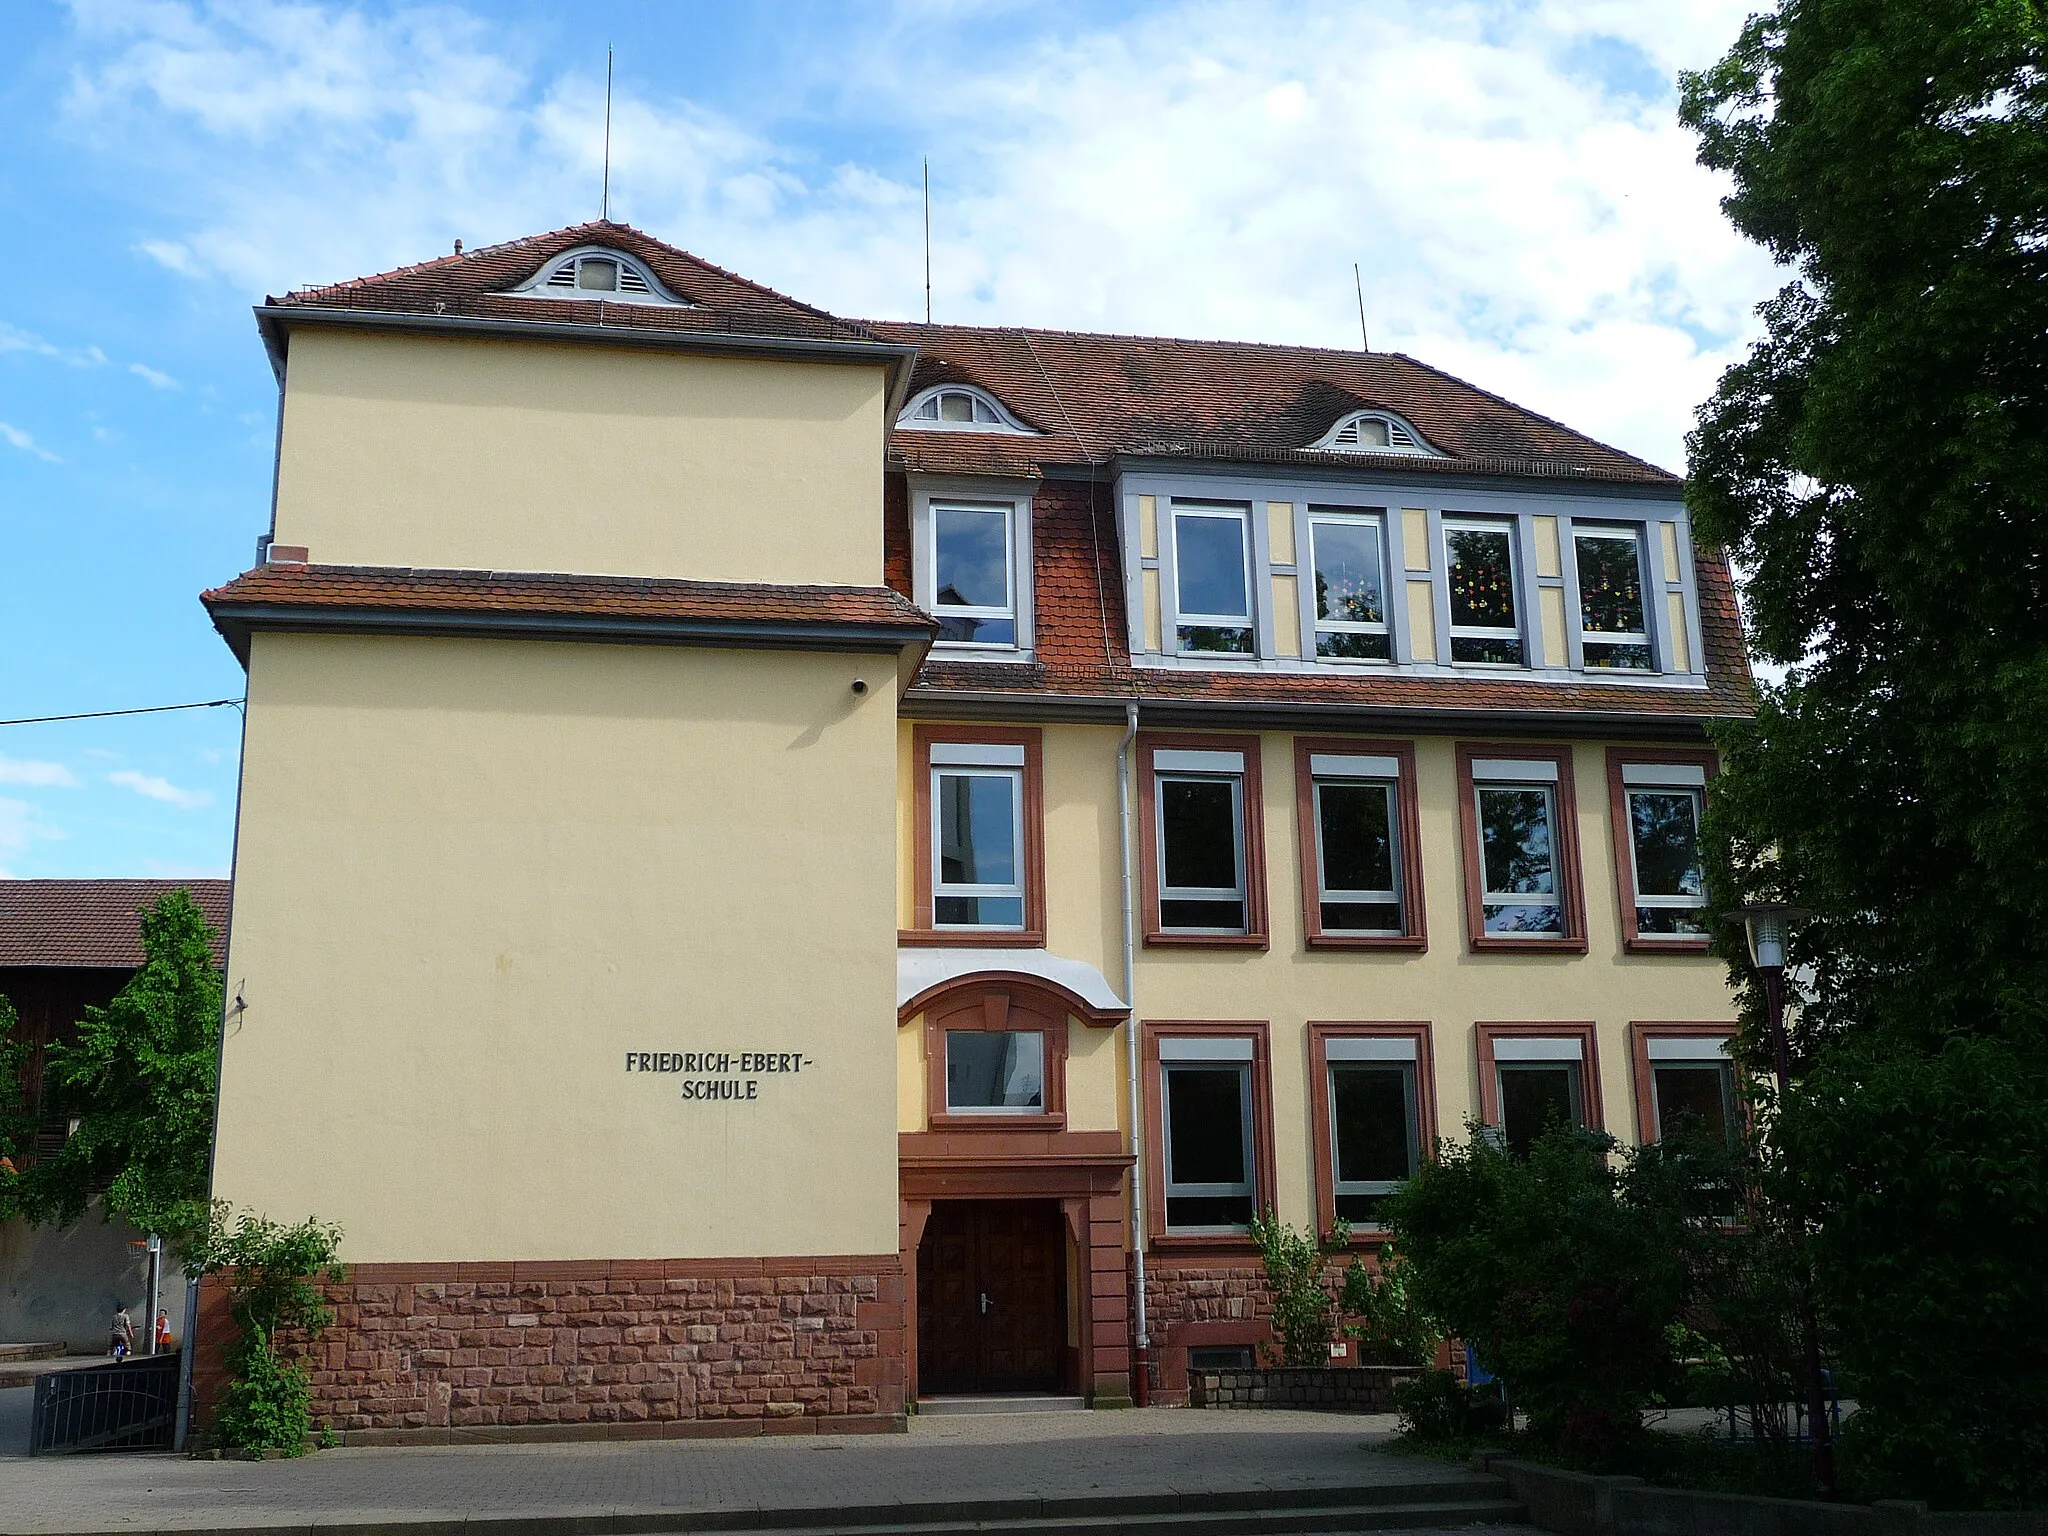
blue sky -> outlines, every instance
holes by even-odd
[[[265,295],[575,222],[596,214],[605,43],[617,46],[613,215],[844,315],[911,316],[921,305],[919,158],[933,160],[935,304],[942,319],[1355,346],[1352,262],[1362,264],[1374,346],[1404,350],[1673,468],[1694,406],[1753,333],[1752,307],[1780,278],[1719,219],[1716,185],[1673,122],[1675,72],[1711,62],[1733,38],[1746,4],[1592,0],[1242,0],[1234,5],[903,0],[893,4],[323,3],[319,0],[12,0],[0,63],[0,217],[11,275],[0,296],[0,719],[237,696],[242,676],[196,599],[246,566],[267,519],[276,394],[248,309]],[[16,876],[225,874],[231,859],[239,713],[225,709],[0,729],[0,873]]]

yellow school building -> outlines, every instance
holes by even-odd
[[[1697,826],[1716,766],[1705,727],[1749,710],[1749,681],[1726,557],[1694,543],[1677,478],[1400,354],[842,319],[617,224],[600,222],[268,300],[256,316],[282,391],[274,509],[252,568],[204,595],[212,620],[248,671],[214,1195],[282,1220],[314,1215],[343,1229],[337,1326],[312,1349],[315,1419],[353,1441],[895,1429],[921,1397],[1035,1392],[1103,1406],[1184,1400],[1189,1367],[1247,1362],[1269,1334],[1248,1219],[1259,1211],[1376,1241],[1379,1205],[1441,1137],[1479,1120],[1518,1146],[1557,1116],[1639,1142],[1671,1111],[1731,1115],[1732,1000],[1706,938],[1717,917],[1701,881]],[[221,1297],[207,1293],[201,1339],[225,1336]]]

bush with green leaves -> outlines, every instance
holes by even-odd
[[[34,1123],[26,1110],[25,1077],[30,1050],[26,1041],[16,1036],[17,1014],[9,998],[0,994],[0,1223],[21,1215],[20,1193],[21,1175],[20,1168],[33,1137]]]
[[[1434,1368],[1422,1371],[1415,1380],[1398,1383],[1392,1394],[1399,1417],[1400,1433],[1413,1439],[1434,1443],[1461,1442],[1471,1439],[1473,1391],[1450,1370]]]
[[[1338,1305],[1326,1282],[1331,1259],[1349,1248],[1350,1227],[1341,1219],[1319,1240],[1313,1226],[1294,1231],[1268,1210],[1255,1215],[1247,1230],[1259,1252],[1272,1299],[1271,1324],[1280,1344],[1280,1363],[1290,1367],[1327,1367]]]
[[[1370,1267],[1361,1259],[1355,1257],[1346,1272],[1336,1306],[1344,1318],[1343,1331],[1357,1346],[1360,1364],[1425,1367],[1434,1357],[1441,1337],[1438,1329],[1417,1305],[1406,1269],[1390,1243],[1380,1247],[1376,1267]]]
[[[215,1410],[209,1434],[220,1448],[302,1453],[311,1430],[309,1377],[303,1365],[286,1356],[286,1334],[309,1342],[334,1321],[318,1280],[341,1283],[345,1272],[337,1261],[340,1229],[311,1219],[288,1226],[216,1203],[206,1232],[192,1243],[192,1257],[206,1270],[220,1275],[238,1336],[226,1351],[230,1382]]]
[[[1416,1305],[1471,1347],[1501,1381],[1538,1442],[1577,1463],[1610,1465],[1642,1435],[1641,1411],[1676,1375],[1673,1347],[1689,1288],[1689,1251],[1698,1240],[1698,1216],[1678,1197],[1675,1171],[1661,1159],[1632,1156],[1613,1166],[1613,1138],[1556,1125],[1534,1144],[1526,1160],[1511,1154],[1474,1123],[1464,1143],[1445,1143],[1388,1203],[1388,1217]]]

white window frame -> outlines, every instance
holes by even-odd
[[[1016,504],[1009,501],[976,501],[965,498],[933,499],[929,512],[927,558],[931,569],[934,594],[929,611],[940,620],[950,617],[977,620],[1000,620],[1010,622],[1016,636],[1018,623],[1016,545]],[[1006,602],[1001,607],[942,603],[938,600],[938,525],[941,515],[949,511],[982,513],[999,511],[1004,519],[1004,533]],[[949,649],[1010,651],[1018,648],[1015,642],[942,641]]]
[[[1426,457],[1445,457],[1406,419],[1390,411],[1368,409],[1354,411],[1341,416],[1320,438],[1306,446],[1309,450],[1350,453],[1396,454]],[[1367,421],[1379,422],[1388,428],[1388,446],[1370,445],[1360,442],[1357,426]]]
[[[695,307],[668,289],[642,261],[620,249],[598,245],[584,245],[558,254],[512,293],[522,297],[581,302],[598,302],[679,307]],[[577,268],[587,259],[599,259],[613,263],[620,269],[621,286],[613,289],[591,289],[578,286]],[[627,273],[643,286],[638,290],[623,286]],[[568,284],[558,281],[565,271],[571,275]]]
[[[1157,901],[1160,932],[1174,934],[1239,935],[1251,932],[1246,837],[1244,756],[1235,752],[1160,749],[1153,754],[1153,834],[1158,882]],[[1235,888],[1172,887],[1166,883],[1165,804],[1164,786],[1170,782],[1227,782],[1231,788]],[[1167,923],[1165,907],[1169,901],[1232,901],[1239,903],[1242,919],[1237,927],[1178,927]]]
[[[1407,933],[1402,859],[1406,856],[1400,833],[1401,790],[1397,757],[1310,755],[1316,886],[1319,905],[1395,905],[1400,924],[1392,929],[1325,929],[1330,933],[1362,937],[1398,937]],[[1381,788],[1387,796],[1392,889],[1384,892],[1334,890],[1327,884],[1321,795],[1326,786],[1362,784]]]
[[[1319,663],[1341,666],[1391,665],[1395,659],[1395,640],[1392,627],[1392,606],[1395,599],[1389,566],[1386,520],[1384,514],[1333,509],[1310,505],[1306,519],[1308,530],[1308,561],[1300,570],[1299,600],[1308,622],[1308,656]],[[1325,620],[1318,612],[1316,531],[1319,525],[1363,526],[1373,529],[1379,557],[1383,620],[1377,623],[1342,620]],[[1356,658],[1322,655],[1317,642],[1324,631],[1333,634],[1365,634],[1386,636],[1388,653],[1386,658]]]
[[[975,432],[1008,435],[1042,435],[1026,425],[998,400],[984,389],[963,383],[949,382],[927,387],[907,401],[896,419],[897,429],[915,431]],[[954,394],[968,396],[976,408],[975,419],[968,421],[922,418],[917,414],[928,404]],[[980,412],[986,412],[989,419],[981,419]]]
[[[996,933],[1024,931],[1028,917],[1024,884],[1026,878],[1023,811],[1024,787],[1023,747],[1003,744],[933,745],[931,749],[929,800],[933,926],[935,930]],[[1011,783],[1012,866],[1018,877],[1014,883],[949,883],[944,880],[943,805],[943,779],[948,776],[970,778],[1001,778]],[[939,903],[948,897],[1014,899],[1019,903],[1019,920],[1016,924],[950,923],[938,920]]]
[[[1420,1162],[1420,1110],[1416,1040],[1411,1037],[1331,1037],[1324,1039],[1325,1086],[1329,1132],[1330,1165],[1328,1172],[1333,1201],[1346,1197],[1368,1197],[1395,1193],[1406,1181],[1346,1181],[1341,1179],[1340,1125],[1336,1095],[1337,1072],[1348,1067],[1400,1068],[1403,1076],[1405,1127],[1411,1178]]]
[[[1506,1141],[1506,1092],[1504,1074],[1521,1069],[1566,1067],[1570,1086],[1571,1124],[1576,1129],[1588,1128],[1587,1075],[1591,1069],[1582,1040],[1576,1037],[1540,1037],[1514,1036],[1494,1038],[1492,1048],[1497,1129]]]
[[[1042,1030],[1008,1030],[1002,1031],[942,1030],[941,1048],[945,1055],[942,1077],[946,1094],[945,1113],[950,1116],[1021,1116],[1043,1118],[1047,1115],[1047,1042]],[[1039,1105],[956,1105],[951,1099],[951,1040],[954,1035],[989,1035],[998,1033],[1009,1035],[1033,1035],[1039,1040]]]
[[[1506,940],[1554,940],[1567,934],[1559,840],[1558,764],[1547,760],[1517,761],[1475,758],[1472,763],[1474,851],[1478,861],[1481,894],[1480,931],[1486,938]],[[1549,834],[1552,889],[1549,893],[1498,893],[1487,889],[1487,880],[1483,794],[1489,790],[1524,792],[1534,788],[1544,793]],[[1527,932],[1493,932],[1485,928],[1485,908],[1492,905],[1550,907],[1557,915],[1552,929]]]
[[[1256,1215],[1259,1197],[1254,1116],[1254,1041],[1249,1037],[1194,1038],[1170,1037],[1160,1040],[1159,1082],[1162,1155],[1161,1184],[1162,1191],[1161,1224],[1169,1233],[1235,1233],[1245,1230],[1242,1224],[1175,1226],[1170,1219],[1171,1202],[1181,1198],[1198,1199],[1248,1198]],[[1176,1068],[1216,1071],[1235,1067],[1239,1081],[1241,1154],[1246,1179],[1238,1183],[1177,1184],[1173,1180],[1173,1122],[1170,1077]]]
[[[1026,662],[1032,660],[1034,643],[1034,591],[1031,543],[1032,499],[1027,489],[1013,482],[913,475],[910,479],[913,552],[913,596],[920,608],[939,617],[1010,618],[1014,626],[1015,644],[935,639],[934,652],[981,661]],[[1009,605],[1008,611],[970,607],[940,609],[937,603],[937,509],[945,506],[976,510],[1007,508]]]
[[[1172,604],[1170,641],[1173,653],[1211,659],[1251,661],[1261,654],[1255,574],[1257,567],[1251,506],[1245,503],[1172,498],[1166,508],[1172,534],[1171,600]],[[1181,521],[1184,517],[1234,521],[1238,529],[1246,609],[1242,615],[1221,615],[1186,611],[1181,605]],[[1217,652],[1196,650],[1182,645],[1180,630],[1190,627],[1242,629],[1251,634],[1251,649],[1243,652]]]
[[[1699,897],[1648,895],[1641,893],[1632,805],[1636,793],[1687,794],[1692,802],[1696,857],[1704,814],[1705,768],[1697,764],[1622,764],[1624,826],[1620,831],[1626,839],[1633,908],[1706,911],[1710,898],[1704,889]],[[1702,934],[1642,932],[1632,908],[1629,917],[1637,942],[1698,943]]]
[[[1476,516],[1446,514],[1440,519],[1439,556],[1442,564],[1445,623],[1451,644],[1442,660],[1451,666],[1499,670],[1528,670],[1532,661],[1522,556],[1520,545],[1528,519],[1526,515]],[[1451,596],[1452,562],[1449,546],[1453,532],[1481,532],[1498,534],[1506,539],[1509,556],[1509,586],[1514,599],[1514,627],[1461,625],[1454,621]],[[1519,662],[1456,661],[1455,645],[1459,639],[1513,640],[1522,656]]]
[[[1650,629],[1652,595],[1643,526],[1634,524],[1604,524],[1573,522],[1569,526],[1570,550],[1573,571],[1572,592],[1578,606],[1576,617],[1579,634],[1579,670],[1586,672],[1654,674],[1659,670],[1657,648]],[[1596,632],[1585,629],[1584,598],[1578,575],[1578,544],[1581,539],[1602,539],[1630,543],[1634,553],[1644,628],[1637,632]],[[1586,661],[1585,646],[1589,645],[1637,645],[1644,649],[1649,659],[1644,667],[1596,667]]]
[[[1645,1042],[1645,1063],[1649,1076],[1653,1133],[1660,1142],[1664,1137],[1663,1110],[1656,1077],[1660,1068],[1694,1069],[1718,1069],[1722,1086],[1724,1119],[1731,1134],[1737,1128],[1740,1109],[1738,1086],[1727,1038],[1653,1036]]]

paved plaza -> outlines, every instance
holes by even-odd
[[[1385,1454],[1392,1418],[1283,1412],[1213,1412],[1171,1410],[914,1418],[909,1435],[402,1448],[339,1448],[292,1461],[215,1463],[166,1454],[26,1458],[28,1391],[0,1392],[0,1533],[32,1533],[221,1529],[504,1517],[794,1508],[833,1512],[963,1499],[986,1500],[1331,1488],[1460,1480],[1457,1467]],[[1502,1534],[1534,1528],[1494,1526]]]

